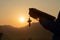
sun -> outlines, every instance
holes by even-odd
[[[22,23],[25,22],[25,18],[24,17],[20,17],[19,21]]]

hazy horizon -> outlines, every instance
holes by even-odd
[[[0,26],[0,33],[3,33],[2,40],[29,40],[27,39],[32,38],[32,40],[51,40],[52,38],[52,33],[46,30],[38,23],[33,23],[30,28],[29,28],[28,24],[26,27],[22,28],[16,28],[10,25],[4,25]]]

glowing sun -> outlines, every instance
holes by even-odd
[[[24,17],[20,17],[19,21],[22,23],[25,22],[25,18]]]

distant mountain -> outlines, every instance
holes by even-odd
[[[7,25],[1,25],[0,28],[0,32],[4,34],[3,35],[2,40],[28,40],[30,38],[33,40],[51,40],[52,36],[52,33],[47,30],[46,30],[38,23],[32,23],[31,27],[29,28],[28,24],[26,27],[22,28],[14,28],[13,26]]]

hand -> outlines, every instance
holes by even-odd
[[[56,18],[55,17],[44,12],[36,9],[37,8],[29,8],[29,15],[34,18],[37,19],[38,18],[44,20],[42,19],[51,20],[55,20]]]
[[[29,8],[29,14],[31,17],[36,19],[39,18],[39,14],[38,14],[36,9],[34,8]]]

